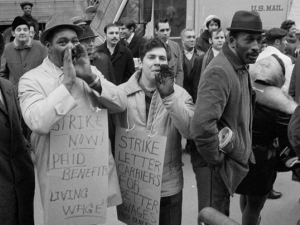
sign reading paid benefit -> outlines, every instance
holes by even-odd
[[[48,203],[46,212],[47,216],[48,224],[68,224],[77,225],[105,223],[106,219],[108,176],[108,135],[107,110],[103,109],[97,111],[93,111],[88,108],[76,108],[56,123],[52,128],[50,135],[50,159],[49,164],[50,192],[48,198]]]
[[[156,135],[153,137],[149,137],[147,131],[132,131],[126,132],[126,130],[122,128],[117,128],[116,135],[116,152],[115,157],[118,175],[121,191],[123,201],[122,205],[118,206],[118,219],[129,225],[143,224],[144,225],[159,225],[159,211],[161,192],[162,176],[166,142],[167,138],[162,136]]]

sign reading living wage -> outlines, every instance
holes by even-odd
[[[108,154],[109,148],[107,116],[107,110],[103,109],[94,111],[87,107],[83,108],[75,108],[54,125],[50,133],[50,154],[49,167],[50,189],[47,198],[48,204],[45,211],[47,224],[79,225],[92,224],[103,224],[106,220],[108,177]]]
[[[120,186],[123,202],[123,204],[117,207],[118,219],[129,225],[143,224],[146,225],[159,225],[159,216],[161,192],[162,178],[165,150],[167,138],[163,136],[155,135],[154,137],[148,136],[148,131],[126,131],[126,129],[120,128],[116,128],[115,154],[115,158]]]

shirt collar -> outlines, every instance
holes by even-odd
[[[219,53],[219,51],[218,51],[213,48],[211,48],[214,56],[215,58]]]
[[[224,54],[229,61],[230,63],[236,71],[243,70],[247,70],[248,66],[247,64],[246,64],[229,48],[228,43],[225,42],[222,48]]]
[[[24,45],[25,46],[21,48],[19,44],[16,40],[15,38],[13,42],[15,49],[20,50],[28,48],[31,48],[32,46],[32,38],[29,38],[28,42]]]
[[[126,40],[129,45],[132,40],[134,36],[134,34],[133,32],[127,40]]]
[[[64,68],[60,68],[58,67],[53,63],[52,63],[48,56],[44,59],[44,60],[43,64],[44,62],[46,69],[45,67],[45,71],[50,72],[52,76],[54,76],[52,75],[60,77],[64,74],[63,69]],[[54,75],[53,71],[55,71],[55,75]]]

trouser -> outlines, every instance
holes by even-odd
[[[182,217],[182,191],[179,192],[179,193],[172,196],[164,197],[161,198],[160,207],[159,225],[181,225]]]
[[[229,216],[230,195],[221,176],[219,172],[212,169],[208,167],[208,165],[200,154],[197,150],[196,146],[193,141],[191,144],[191,162],[193,166],[193,170],[195,174],[197,184],[198,202],[198,212],[200,212],[203,208],[207,207],[211,207],[228,216]]]

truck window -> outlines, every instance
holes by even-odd
[[[120,18],[128,17],[132,19],[137,23],[141,22],[140,21],[140,9],[139,0],[129,0]]]
[[[168,18],[170,23],[171,30],[170,37],[180,37],[180,34],[182,30],[186,27],[186,16],[187,0],[163,0],[165,1],[158,0],[154,0],[154,20]]]

